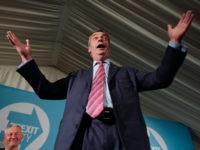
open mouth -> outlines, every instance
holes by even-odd
[[[103,44],[99,44],[98,46],[97,44],[97,48],[103,48],[107,47]]]

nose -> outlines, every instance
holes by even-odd
[[[9,136],[12,138],[17,138],[18,136],[18,134],[13,134]]]
[[[14,134],[10,137],[12,138],[16,138],[18,136]]]
[[[103,40],[103,36],[100,36],[98,40],[98,41],[102,42]]]

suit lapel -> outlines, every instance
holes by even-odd
[[[84,82],[85,81],[86,81],[86,85],[88,89],[90,89],[92,84],[93,68],[92,66],[91,66],[86,73],[85,78]]]
[[[108,84],[112,78],[119,68],[113,64],[111,62],[110,65],[108,77]]]

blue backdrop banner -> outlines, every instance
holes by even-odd
[[[193,145],[191,136],[188,128],[182,124],[174,121],[164,120],[154,118],[150,117],[145,117],[145,121],[147,126],[147,130],[152,150],[194,150],[194,146]]]
[[[60,121],[63,113],[66,100],[40,100],[35,93],[0,85],[0,139],[1,141],[5,129],[8,124],[12,123],[20,125],[24,134],[24,138],[20,146],[20,150],[53,150],[54,144],[57,134],[59,126]],[[147,130],[152,150],[194,150],[192,142],[190,133],[187,127],[177,122],[165,120],[158,119],[150,117],[145,117],[145,121],[147,125]]]
[[[65,100],[54,101],[44,100],[40,100],[35,93],[8,87],[0,85],[0,139],[1,141],[5,129],[8,124],[13,123],[21,125],[24,134],[24,138],[21,144],[21,150],[53,150],[54,141],[55,141],[59,126],[60,121],[64,110]]]

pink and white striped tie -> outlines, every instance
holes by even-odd
[[[103,89],[104,85],[105,71],[104,69],[103,62],[99,61],[101,62],[97,62],[99,63],[99,67],[96,73],[92,83],[92,87],[89,95],[87,107],[87,111],[86,112],[93,118],[94,118],[100,114],[103,110],[104,108],[103,104],[104,96],[104,91]]]

